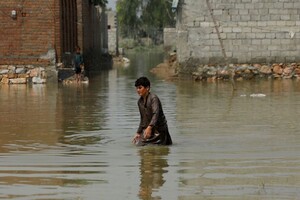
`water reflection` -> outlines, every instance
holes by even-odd
[[[103,79],[106,74],[102,74],[98,79],[103,80],[95,85],[92,78],[89,84],[81,84],[59,85],[57,96],[57,102],[58,102],[56,115],[62,115],[55,118],[61,121],[57,122],[58,127],[63,129],[64,132],[68,134],[69,133],[81,131],[87,131],[100,130],[105,123],[106,117],[106,113],[102,111],[105,109],[107,102],[107,97],[105,92],[103,95],[103,90],[106,90],[107,86],[107,78]],[[90,92],[93,91],[93,93]]]
[[[1,98],[0,96],[1,105],[0,109],[1,113],[0,132],[1,136],[0,145],[1,152],[8,152],[8,149],[17,150],[15,149],[24,150],[35,149],[33,143],[37,144],[44,144],[45,142],[51,145],[55,144],[57,140],[57,135],[48,134],[49,130],[56,130],[55,118],[56,102],[55,100],[56,96],[51,89],[45,85],[33,85],[29,86],[25,85],[1,85]]]
[[[154,196],[155,191],[158,191],[163,185],[165,181],[164,178],[164,173],[168,173],[167,172],[166,168],[168,167],[167,157],[169,153],[169,147],[148,146],[143,148],[139,149],[139,154],[141,158],[140,167],[140,172],[141,176],[140,181],[140,186],[139,195],[140,199],[146,200],[151,199],[161,199],[161,197],[159,196]]]
[[[200,197],[212,199],[291,199],[298,198],[300,194],[298,190],[300,169],[298,166],[300,161],[298,156],[299,146],[299,128],[298,124],[299,112],[300,100],[300,85],[298,80],[264,80],[252,82],[237,82],[237,90],[232,93],[230,84],[218,83],[200,83],[191,85],[185,82],[177,83],[177,121],[180,127],[181,134],[179,152],[184,159],[179,158],[180,189],[184,194],[180,195],[180,199],[201,199]],[[265,94],[260,96],[250,94]]]
[[[66,200],[83,199],[87,200],[102,199],[277,199],[299,199],[300,162],[299,153],[300,80],[261,80],[236,82],[237,90],[233,92],[230,84],[225,82],[206,83],[186,81],[167,82],[149,73],[150,68],[161,61],[162,55],[147,54],[128,56],[132,61],[128,67],[118,66],[108,70],[90,74],[90,84],[68,85],[55,84],[39,85],[0,85],[0,199],[62,199]],[[134,82],[139,75],[148,75],[152,81],[152,90],[161,98],[174,144],[170,147],[147,147],[137,148],[130,143],[138,125],[139,117]],[[264,96],[251,96],[251,94],[264,94]]]

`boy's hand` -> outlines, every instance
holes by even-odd
[[[144,131],[144,135],[143,135],[145,139],[147,139],[151,137],[152,131],[152,126],[148,126]]]
[[[136,134],[133,138],[132,141],[132,143],[135,143],[140,139],[141,135],[137,133]]]

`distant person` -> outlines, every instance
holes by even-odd
[[[134,144],[139,145],[153,144],[164,145],[172,145],[172,140],[169,132],[166,118],[164,114],[160,100],[156,94],[150,93],[150,82],[147,77],[141,77],[136,80],[135,85],[137,93],[140,97],[138,101],[138,106],[140,114],[140,123],[137,132],[132,141]]]
[[[75,50],[75,53],[73,59],[74,70],[75,72],[76,80],[78,83],[81,79],[81,75],[83,68],[82,70],[83,66],[83,57],[81,53],[81,50],[79,46],[77,46]]]

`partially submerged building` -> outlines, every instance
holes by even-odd
[[[41,75],[40,70],[45,69],[48,73],[48,78],[51,77],[55,78],[56,68],[57,64],[70,65],[70,56],[77,45],[81,47],[85,60],[86,67],[92,64],[93,57],[92,52],[100,52],[108,39],[103,39],[103,33],[101,27],[106,27],[106,23],[101,21],[101,15],[104,15],[104,11],[100,7],[94,6],[93,1],[83,0],[60,0],[38,1],[30,1],[0,0],[0,24],[1,28],[0,33],[0,81],[8,83],[13,79],[23,77],[19,81],[26,82],[32,78],[30,74],[37,74]],[[40,69],[34,73],[29,71],[37,68]]]
[[[300,21],[300,2],[296,0],[283,1],[279,0],[268,1],[264,0],[232,0],[228,1],[220,0],[203,0],[199,1],[191,0],[173,0],[172,8],[176,15],[177,20],[176,29],[176,38],[175,38],[178,60],[181,64],[192,58],[196,59],[200,64],[223,64],[227,62],[232,63],[261,63],[296,62],[300,61],[300,33],[299,29]]]

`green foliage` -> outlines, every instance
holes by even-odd
[[[174,14],[171,10],[171,1],[167,0],[118,0],[116,10],[117,10],[118,22],[120,32],[122,37],[128,37],[136,39],[139,37],[150,37],[154,39],[154,42],[157,33],[161,34],[164,27],[174,27],[175,23]]]
[[[171,5],[169,1],[163,0],[150,0],[143,9],[143,13],[141,17],[143,25],[149,27],[153,27],[161,29],[165,27],[175,26],[174,25],[174,15],[171,11]]]
[[[122,46],[124,48],[129,49],[133,49],[138,46],[137,40],[136,42],[135,40],[128,38],[120,40],[120,46]]]
[[[135,38],[137,34],[136,34],[139,29],[140,23],[140,19],[136,16],[139,11],[140,4],[140,0],[120,0],[117,2],[116,11],[117,9],[118,22],[121,32],[123,36],[128,37]]]

